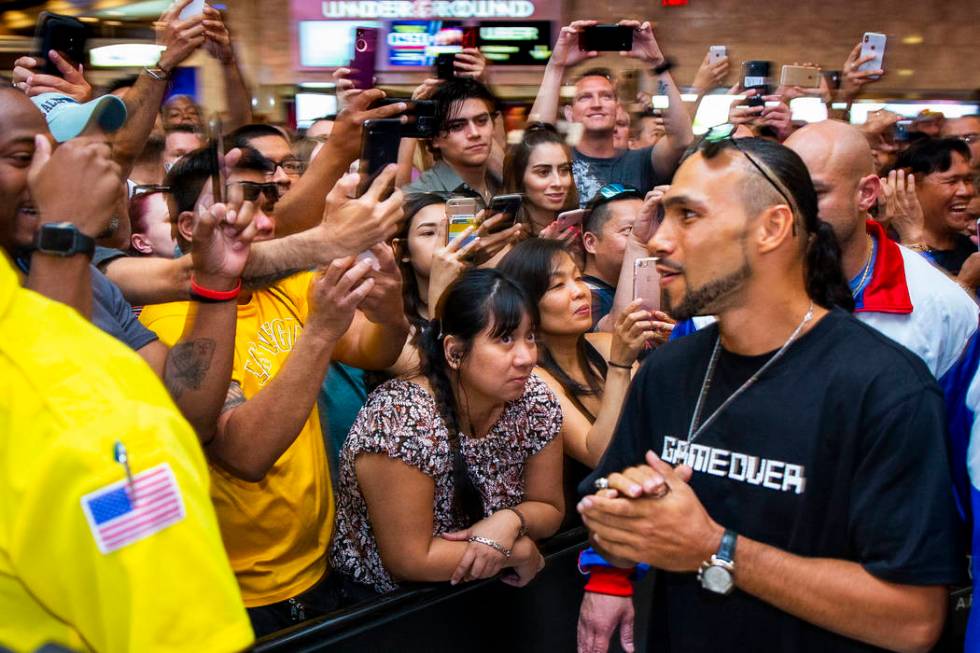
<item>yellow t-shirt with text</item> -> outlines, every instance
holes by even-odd
[[[211,492],[226,548],[239,583],[245,605],[252,608],[292,598],[314,586],[327,572],[327,551],[332,530],[334,509],[329,470],[315,402],[300,434],[258,484],[241,480],[214,464],[210,465],[212,483]],[[304,272],[286,279],[269,288],[254,292],[247,303],[239,304],[232,379],[240,384],[247,401],[268,385],[284,365],[302,331],[308,314],[307,293],[312,273]],[[139,320],[171,346],[183,333],[186,320],[196,306],[192,301],[145,306]],[[320,385],[323,379],[310,379],[310,383]],[[276,420],[274,410],[265,419]]]

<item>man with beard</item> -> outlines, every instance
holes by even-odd
[[[723,642],[738,651],[813,651],[928,650],[939,636],[946,615],[945,587],[959,579],[956,520],[944,440],[943,394],[921,359],[846,314],[854,307],[831,226],[817,219],[817,197],[803,161],[787,148],[759,139],[733,140],[709,131],[705,145],[682,165],[664,199],[665,219],[648,245],[658,261],[668,311],[682,320],[697,315],[718,315],[718,323],[654,351],[634,380],[616,434],[600,466],[580,489],[590,493],[578,506],[598,551],[619,567],[645,562],[658,570],[650,639],[660,651],[709,651]]]

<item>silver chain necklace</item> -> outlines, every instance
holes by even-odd
[[[814,305],[811,300],[809,308],[802,320],[776,354],[771,358],[733,393],[699,426],[705,401],[715,373],[721,348],[720,341],[720,332],[715,344],[702,385],[689,428],[687,439],[688,443],[693,442],[719,415],[725,409],[740,395],[751,387],[765,371],[771,367],[787,350],[798,337],[804,328],[814,318]]]

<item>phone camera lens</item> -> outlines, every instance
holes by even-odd
[[[367,44],[366,40],[362,39],[357,39],[355,47],[358,52],[365,52],[367,49]]]

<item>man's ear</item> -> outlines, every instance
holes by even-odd
[[[561,109],[564,116],[565,121],[570,123],[573,122],[572,118],[571,105],[564,105]]]
[[[142,254],[147,255],[152,254],[152,248],[148,240],[145,235],[138,233],[131,234],[131,245],[134,250]]]
[[[583,247],[588,254],[596,255],[596,248],[599,237],[594,233],[590,231],[584,231],[582,237]]]
[[[862,178],[859,182],[857,190],[858,195],[857,200],[858,206],[863,213],[868,211],[877,204],[877,200],[881,192],[881,180],[875,173]]]
[[[750,232],[755,234],[757,250],[760,255],[776,250],[787,240],[793,238],[793,228],[795,217],[791,209],[785,205],[781,204],[772,206],[762,212],[756,220],[757,223]],[[797,226],[796,231],[802,236],[806,235],[802,231],[802,226]]]
[[[176,224],[178,235],[183,238],[186,242],[193,242],[193,235],[195,220],[195,214],[190,211],[183,211],[178,215]]]

